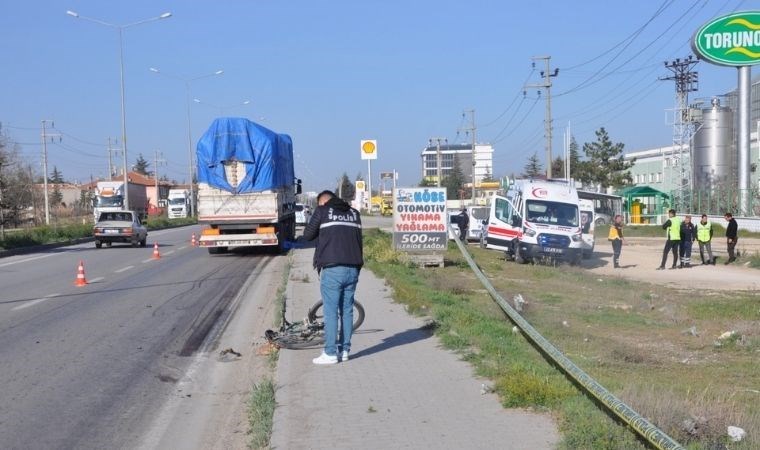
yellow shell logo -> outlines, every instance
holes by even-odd
[[[376,148],[375,143],[371,141],[365,141],[362,146],[362,151],[367,154],[371,154],[375,152]]]

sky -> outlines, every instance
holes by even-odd
[[[140,154],[152,163],[148,168],[179,182],[189,180],[188,115],[192,149],[216,116],[242,116],[293,138],[296,172],[307,192],[333,188],[342,174],[368,176],[368,163],[360,159],[360,140],[376,138],[378,159],[371,163],[372,184],[377,187],[379,172],[398,171],[399,185],[416,186],[422,177],[420,153],[432,137],[446,137],[449,143],[471,142],[469,110],[474,110],[477,142],[494,145],[494,176],[519,173],[534,152],[544,161],[545,92],[527,85],[540,84],[544,61],[531,58],[550,55],[551,70],[560,69],[552,79],[553,155],[561,154],[566,126],[580,145],[595,140],[595,130],[605,126],[613,142],[624,142],[626,152],[671,145],[675,87],[663,62],[691,55],[689,40],[698,28],[716,16],[753,8],[752,1],[728,0],[557,1],[343,0],[324,1],[226,0],[133,0],[128,2],[38,0],[5,2],[0,19],[0,121],[3,133],[18,145],[22,157],[42,173],[41,120],[48,120],[48,171],[56,167],[68,181],[85,182],[107,174],[109,136],[121,147],[119,29],[82,19],[88,17],[120,26],[171,13],[169,18],[123,28],[127,154],[130,167]],[[724,94],[737,86],[737,70],[701,62],[694,69],[699,72],[699,91],[690,94],[690,100]],[[158,151],[166,162],[156,166],[152,159]],[[79,19],[66,14],[67,9],[81,15]]]

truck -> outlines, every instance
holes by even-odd
[[[167,198],[167,214],[169,219],[186,218],[190,216],[190,199],[188,190],[184,189],[170,189]]]
[[[129,205],[124,204],[125,185],[124,181],[97,181],[96,186],[95,195],[93,199],[93,204],[94,220],[97,221],[102,212],[129,210],[135,212],[141,218],[145,218],[147,214],[147,208],[148,202],[145,187],[131,182],[127,183]]]
[[[301,182],[295,178],[292,141],[289,135],[277,133],[261,125],[243,118],[217,118],[198,142],[196,150],[198,181],[198,193],[197,206],[199,223],[204,226],[198,244],[207,248],[210,254],[225,253],[231,248],[250,247],[271,247],[281,252],[285,247],[285,242],[294,240],[296,227],[296,195],[301,193]]]
[[[566,261],[572,264],[580,264],[583,251],[582,232],[577,191],[572,184],[564,180],[538,180],[527,179],[514,181],[509,186],[505,196],[493,195],[484,237],[486,248],[502,250],[518,263],[533,262],[537,260]]]

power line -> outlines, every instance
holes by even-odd
[[[522,92],[524,99],[525,92],[523,89],[519,89],[510,103],[505,110],[501,113],[493,120],[484,125],[481,125],[481,129],[492,125],[502,118],[510,109],[519,97]],[[522,84],[525,85],[528,81],[535,71],[535,64],[533,64],[530,72]]]

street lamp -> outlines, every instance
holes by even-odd
[[[219,110],[219,115],[224,117],[224,110],[229,110],[229,109],[247,105],[251,103],[250,100],[247,100],[233,104],[222,106],[211,103],[206,101],[202,101],[198,98],[194,98],[193,101],[196,103],[209,106],[215,108]]]
[[[65,13],[74,18],[81,19],[117,29],[119,34],[120,80],[121,104],[121,119],[122,137],[124,189],[124,204],[125,208],[130,208],[127,164],[127,147],[125,101],[124,67],[123,48],[123,32],[126,28],[168,18],[173,15],[169,12],[164,13],[159,16],[123,25],[112,24],[101,20],[83,16],[75,12],[69,10]]]
[[[187,139],[189,158],[190,189],[191,207],[193,215],[197,215],[196,204],[196,199],[194,191],[194,174],[193,153],[191,131],[190,108],[190,83],[197,80],[214,76],[222,75],[224,71],[220,69],[212,73],[192,78],[188,78],[163,72],[156,68],[151,67],[149,70],[154,73],[182,81],[185,85],[186,93],[186,106],[187,128]]]

